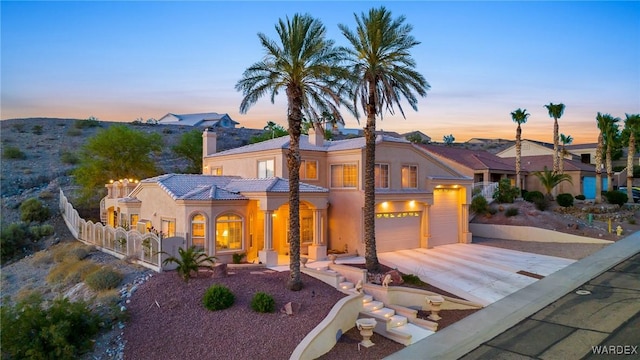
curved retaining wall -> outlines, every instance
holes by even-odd
[[[543,242],[570,243],[613,244],[613,241],[580,236],[539,228],[524,226],[481,224],[470,223],[469,228],[474,236],[489,238],[526,241]]]

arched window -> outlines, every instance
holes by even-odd
[[[195,214],[192,218],[191,224],[192,244],[194,246],[201,250],[205,250],[206,238],[206,219],[204,215],[200,214]]]
[[[243,247],[243,219],[239,216],[232,214],[225,214],[220,216],[216,220],[216,251],[220,251],[241,250]]]

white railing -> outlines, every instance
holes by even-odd
[[[163,239],[154,233],[141,233],[136,230],[127,230],[121,227],[114,228],[109,225],[105,225],[82,219],[72,205],[60,189],[60,211],[63,218],[74,238],[86,244],[93,245],[101,251],[121,259],[126,257],[132,259],[132,261],[143,266],[159,272],[162,270],[162,245]]]
[[[489,203],[494,202],[493,195],[498,186],[498,182],[485,183],[483,182],[481,183],[475,183],[473,186],[473,193],[472,191],[473,196],[482,195]]]

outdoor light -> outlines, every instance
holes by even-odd
[[[386,202],[381,203],[381,205],[383,208],[387,208],[389,204],[387,203],[389,202],[384,201]]]
[[[410,206],[413,207],[415,206],[415,200],[411,200],[409,203]]]

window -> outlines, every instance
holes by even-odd
[[[581,162],[586,164],[590,164],[591,162],[591,158],[590,154],[581,154]]]
[[[201,214],[198,214],[193,216],[191,223],[192,241],[192,245],[201,250],[205,250],[206,228],[206,220],[205,216]]]
[[[226,214],[216,218],[216,251],[238,250],[242,249],[243,235],[243,222],[241,217],[233,214]]]
[[[130,227],[134,227],[136,226],[138,222],[139,216],[138,214],[131,214],[130,217]]]
[[[331,165],[331,187],[337,188],[341,187],[346,188],[353,188],[357,187],[358,176],[357,173],[357,164],[339,164],[337,165]]]
[[[402,168],[402,187],[405,188],[417,188],[417,166],[409,165],[403,165]]]
[[[161,222],[161,230],[163,237],[171,237],[175,236],[175,220],[173,219],[162,219]]]
[[[385,189],[389,188],[389,165],[387,164],[375,164],[375,188],[380,188]]]
[[[270,160],[264,160],[258,161],[258,178],[265,178],[274,177],[274,160],[272,159]]]
[[[300,179],[303,180],[316,180],[317,178],[317,161],[313,160],[314,161],[308,160],[303,160],[301,161],[300,172]]]
[[[222,167],[214,167],[209,171],[211,171],[211,175],[215,175],[219,176],[223,174],[222,171]]]

